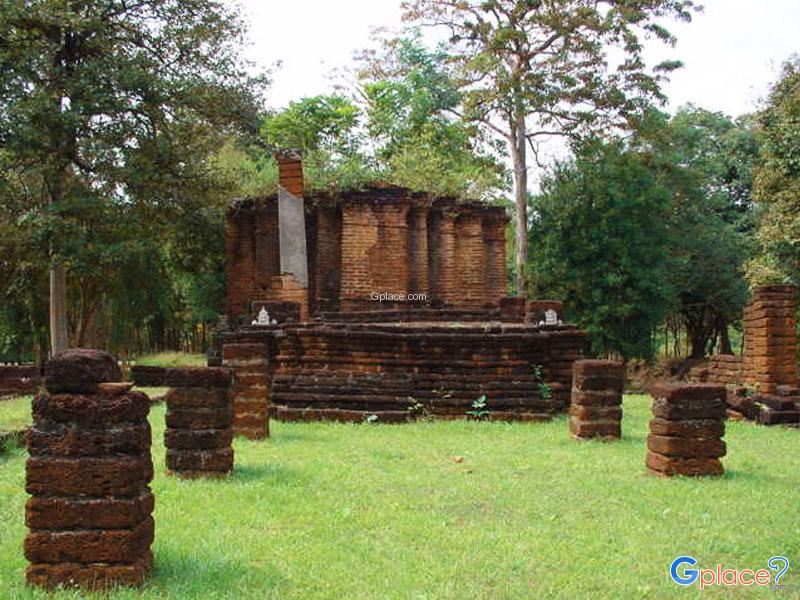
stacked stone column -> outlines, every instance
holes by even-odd
[[[269,380],[267,346],[261,343],[243,343],[239,344],[224,344],[223,349],[223,367],[229,368],[233,373],[232,395],[235,413],[233,426],[235,435],[241,435],[251,439],[263,439],[269,437],[268,413],[269,409],[268,388]]]
[[[622,398],[625,376],[624,366],[621,362],[601,360],[579,360],[574,363],[569,424],[570,432],[575,439],[587,439],[596,438],[612,440],[621,438]]]
[[[233,470],[234,456],[232,446],[234,410],[230,391],[231,375],[229,370],[224,368],[175,368],[166,370],[166,384],[170,389],[166,396],[167,408],[165,438],[167,473],[187,478],[214,477],[224,477]]]
[[[796,325],[796,294],[794,286],[786,285],[756,287],[744,314],[745,342],[743,365],[744,383],[755,384],[759,392],[767,394],[775,394],[779,385],[797,386]]]
[[[92,350],[70,350],[57,355],[46,367],[46,392],[40,393],[33,401],[33,424],[28,433],[29,458],[26,465],[26,489],[32,496],[26,504],[26,523],[30,530],[25,540],[25,556],[31,563],[25,572],[29,584],[51,589],[62,585],[97,589],[117,585],[136,585],[142,583],[152,566],[153,517],[154,499],[148,485],[154,475],[150,453],[151,433],[147,418],[150,402],[145,394],[130,391],[130,384],[117,383],[122,375],[114,359],[104,352]]]
[[[666,476],[680,475],[689,476],[719,476],[725,472],[719,459],[727,453],[723,438],[725,429],[726,403],[726,386],[707,384],[657,384],[652,387],[653,404],[652,411],[654,416],[649,425],[650,433],[647,439],[647,452],[646,465],[651,472]]]

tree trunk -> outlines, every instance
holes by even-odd
[[[728,323],[726,319],[721,318],[719,324],[720,350],[720,354],[725,354],[732,355],[733,351],[730,339],[728,328]]]
[[[66,349],[68,344],[67,308],[66,293],[67,289],[66,280],[66,271],[63,265],[53,265],[50,270],[50,305],[49,309],[50,323],[51,353],[53,355]]]
[[[524,116],[520,116],[512,126],[512,138],[511,149],[514,172],[514,188],[516,212],[516,251],[515,260],[517,280],[517,296],[526,297],[528,290],[528,284],[526,271],[528,259],[528,224],[527,175],[526,138],[526,128]]]

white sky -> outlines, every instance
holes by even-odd
[[[682,60],[687,66],[672,75],[672,79],[665,87],[672,108],[690,102],[734,116],[754,110],[775,77],[779,64],[794,52],[800,52],[800,0],[706,0],[704,13],[696,14],[691,24],[671,24],[671,30],[679,37],[676,48],[666,50],[661,46],[651,54],[653,61],[668,57]],[[334,73],[353,65],[353,53],[370,45],[370,31],[379,26],[397,28],[400,24],[400,0],[239,0],[249,18],[253,46],[247,51],[250,58],[265,68],[281,60],[284,66],[275,73],[268,100],[271,106],[280,107],[297,98],[331,91]]]

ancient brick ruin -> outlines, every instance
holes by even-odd
[[[233,371],[233,386],[231,392],[235,414],[233,425],[235,434],[244,436],[250,439],[263,439],[269,437],[269,368],[267,343],[239,343],[225,344],[223,352],[223,365]]]
[[[118,585],[135,585],[143,582],[152,566],[151,544],[154,534],[153,508],[154,499],[148,485],[154,475],[150,453],[151,433],[147,417],[151,403],[145,394],[130,391],[131,384],[118,383],[121,374],[113,358],[104,352],[91,350],[70,350],[56,356],[46,367],[46,392],[40,393],[33,402],[34,423],[28,433],[29,458],[26,467],[26,489],[31,496],[26,505],[26,523],[30,530],[25,540],[25,556],[30,562],[25,575],[29,583],[49,589],[59,586],[77,586],[95,589]]]
[[[216,358],[209,364],[223,364],[235,370],[237,433],[262,424],[267,405],[277,419],[399,422],[430,414],[442,417],[464,417],[484,395],[489,418],[539,420],[566,409],[569,403],[572,362],[582,356],[585,334],[564,322],[561,302],[534,302],[506,297],[506,209],[481,203],[438,198],[383,184],[347,193],[303,196],[302,164],[296,152],[280,152],[278,158],[280,183],[277,197],[241,200],[232,204],[227,223],[227,330],[218,333]]]
[[[744,314],[744,352],[742,356],[726,355],[715,355],[710,358],[708,364],[693,370],[691,376],[694,381],[722,384],[728,386],[728,403],[734,412],[764,424],[784,424],[800,422],[800,392],[798,388],[796,314],[796,289],[789,285],[774,285],[755,288]]]
[[[646,466],[650,471],[659,475],[710,476],[722,475],[725,471],[719,459],[727,453],[723,439],[725,428],[726,402],[726,390],[724,386],[709,384],[656,384],[651,391],[653,402],[652,410],[654,418],[649,423],[650,434],[647,439],[647,449]]]
[[[0,365],[0,397],[8,395],[26,395],[36,393],[41,382],[41,374],[38,367],[34,365]]]
[[[216,368],[176,368],[166,370],[165,383],[171,388],[165,398],[167,406],[165,438],[167,474],[174,474],[187,478],[210,477],[224,477],[233,470],[234,456],[232,447],[233,433],[233,402],[230,393],[231,374],[228,369]]]
[[[625,369],[623,363],[615,361],[597,360],[581,360],[574,362],[569,423],[569,431],[575,439],[587,439],[596,438],[612,440],[621,438],[622,396],[625,378]]]
[[[236,201],[229,213],[227,224],[227,315],[232,321],[249,322],[259,306],[288,302],[300,303],[302,318],[324,311],[347,311],[434,304],[476,309],[497,304],[506,293],[506,266],[505,229],[508,219],[502,207],[450,199],[436,199],[402,188],[382,185],[338,195],[318,194],[303,198],[302,167],[299,158],[279,154],[281,181],[279,196]],[[297,223],[280,213],[286,206],[304,205],[304,223]],[[305,269],[296,274],[297,255],[305,253]],[[392,295],[379,307],[372,293]],[[395,297],[423,294],[426,298],[407,302]],[[305,245],[292,246],[290,241],[302,235]],[[290,197],[280,197],[285,190]]]

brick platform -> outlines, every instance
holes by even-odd
[[[223,366],[230,369],[233,373],[232,397],[235,415],[233,425],[234,434],[244,436],[250,439],[264,439],[269,437],[269,384],[270,378],[269,369],[268,348],[266,343],[224,343],[222,351]]]
[[[167,408],[165,438],[167,473],[187,478],[212,477],[224,477],[233,470],[234,456],[232,447],[234,410],[232,397],[230,393],[231,373],[227,368],[186,368],[182,369],[167,369],[165,380],[171,387],[166,396]]]
[[[580,360],[573,363],[573,376],[569,425],[570,432],[575,439],[601,438],[607,440],[621,439],[622,395],[625,378],[625,369],[621,362],[601,360]]]
[[[646,467],[653,473],[664,476],[682,475],[687,476],[719,476],[725,472],[719,459],[727,453],[723,439],[725,427],[724,422],[726,411],[726,390],[724,386],[709,384],[657,384],[652,387],[653,404],[652,411],[654,416],[649,425],[650,433],[647,439]]]
[[[545,328],[521,323],[477,322],[368,322],[352,321],[291,325],[271,330],[243,329],[223,335],[223,347],[262,343],[258,354],[274,366],[268,375],[269,389],[256,389],[252,395],[264,402],[268,393],[273,416],[281,420],[329,420],[390,422],[407,421],[426,414],[444,418],[465,418],[477,399],[485,394],[489,419],[538,421],[566,411],[569,404],[573,362],[581,358],[586,334],[577,328],[565,325]],[[229,361],[236,360],[234,352],[247,357],[239,369],[262,367],[264,363],[253,362],[255,348],[244,353],[228,349]],[[541,381],[535,373],[537,364],[541,370]],[[247,389],[247,381],[235,384]]]
[[[151,433],[147,417],[151,403],[145,394],[129,391],[130,384],[105,385],[120,375],[111,356],[99,351],[75,350],[59,354],[47,366],[47,391],[38,395],[33,402],[33,424],[27,435],[29,458],[26,465],[26,490],[32,496],[26,504],[26,523],[30,530],[25,540],[25,556],[31,563],[25,572],[28,583],[48,589],[63,586],[98,589],[116,585],[137,585],[143,582],[152,566],[151,544],[154,536],[153,497],[148,485],[154,475],[150,453]]]

